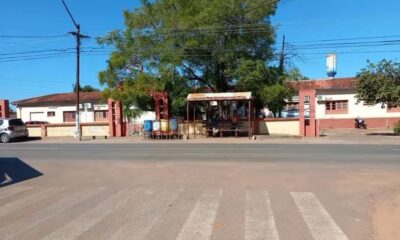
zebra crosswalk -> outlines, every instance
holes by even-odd
[[[143,239],[155,239],[153,231],[161,232],[157,239],[198,240],[212,240],[214,232],[224,227],[218,221],[224,214],[220,206],[231,199],[223,197],[228,189],[198,189],[188,202],[188,195],[184,192],[193,192],[193,189],[188,190],[177,188],[151,189],[137,188],[133,189],[83,188],[78,191],[74,189],[53,187],[45,188],[11,186],[0,190],[0,238],[5,240],[12,239],[25,239],[21,236],[40,236],[40,239],[131,239],[139,240]],[[274,204],[280,203],[271,201],[271,193],[266,190],[242,190],[243,205],[234,207],[228,211],[235,211],[239,214],[229,214],[229,216],[237,216],[237,221],[243,223],[241,227],[240,236],[235,236],[235,239],[253,240],[281,240],[280,234],[283,230],[277,220],[280,213],[274,211]],[[349,240],[339,225],[332,217],[315,194],[311,192],[288,192],[287,196],[298,211],[297,212],[311,236],[314,240]],[[158,228],[170,220],[177,221],[174,236],[164,235]],[[115,221],[121,215],[121,219],[118,223],[110,224],[109,220]],[[60,223],[55,228],[50,227],[53,221]],[[92,207],[85,207],[78,211],[80,205],[88,205]],[[172,212],[183,217],[170,216]],[[18,213],[19,218],[13,217],[13,213]],[[47,200],[47,206],[39,203]],[[189,205],[183,206],[187,201]],[[28,209],[27,214],[22,213]]]

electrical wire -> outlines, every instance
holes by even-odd
[[[10,38],[14,39],[16,38],[25,39],[29,38],[28,39],[47,38],[57,38],[70,36],[68,34],[64,34],[62,35],[0,35],[0,38]]]

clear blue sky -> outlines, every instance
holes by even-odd
[[[399,0],[382,0],[378,1],[364,0],[351,1],[347,0],[328,1],[324,0],[284,0],[280,3],[277,13],[272,19],[273,23],[277,28],[277,41],[280,42],[284,33],[290,47],[290,53],[295,53],[299,56],[291,59],[291,63],[300,68],[303,74],[312,78],[326,78],[325,58],[327,53],[334,51],[338,53],[338,77],[354,76],[366,63],[367,59],[375,61],[385,58],[399,61],[400,44],[380,46],[353,46],[349,48],[341,48],[333,47],[321,49],[312,49],[315,44],[329,44],[333,42],[316,42],[317,40],[385,36],[396,36],[388,38],[347,40],[339,42],[384,41],[400,39],[400,32],[399,28],[400,18],[398,11],[400,4]],[[0,98],[14,100],[54,93],[71,91],[75,78],[75,57],[73,53],[50,58],[43,58],[45,53],[33,53],[40,59],[8,62],[6,61],[21,59],[19,55],[13,59],[7,54],[30,51],[39,51],[53,49],[64,49],[73,48],[75,44],[73,37],[26,39],[0,38]],[[38,1],[26,0],[2,0],[0,4],[0,35],[56,35],[65,34],[75,29],[60,0],[42,0]],[[140,5],[138,0],[117,0],[113,1],[105,0],[66,0],[76,20],[81,24],[83,33],[94,37],[103,35],[116,28],[123,28],[123,10],[132,9]],[[81,59],[81,85],[89,84],[99,88],[97,73],[106,67],[107,56],[96,53],[84,53]],[[83,42],[82,47],[86,48],[97,47],[96,40],[92,38]],[[299,49],[306,47],[305,44],[312,44],[310,49]]]

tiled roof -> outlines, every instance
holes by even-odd
[[[42,105],[42,106],[46,104],[48,105],[63,104],[74,104],[76,101],[76,93],[57,93],[59,94],[54,94],[48,95],[32,98],[20,100],[12,102],[13,105],[20,106],[27,106]],[[80,92],[80,101],[83,102],[90,102],[94,103],[102,101],[101,100],[101,92]]]
[[[355,89],[356,85],[356,79],[354,78],[337,78],[333,79],[329,79],[307,80],[302,80],[294,82],[289,83],[293,88],[297,90],[306,89],[323,89],[321,90],[328,89]]]

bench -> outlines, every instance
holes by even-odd
[[[214,130],[215,128],[218,132],[220,137],[224,137],[224,133],[230,133],[234,135],[236,137],[238,137],[239,133],[247,133],[248,131],[248,129],[243,128],[243,123],[240,122],[236,124],[234,124],[231,122],[222,122],[215,126],[215,124],[206,124],[206,129],[207,137],[214,135]]]

